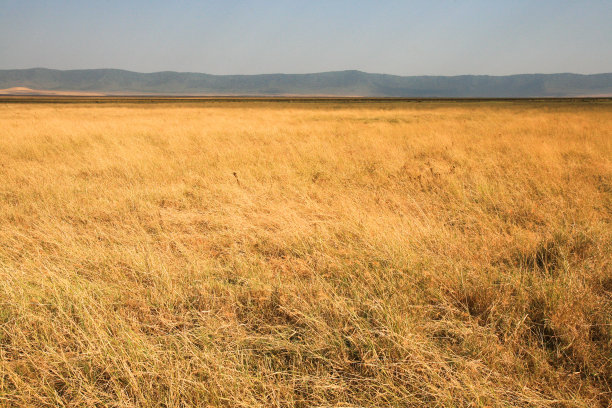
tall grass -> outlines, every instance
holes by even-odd
[[[612,399],[612,103],[462,103],[331,104],[259,103],[220,104],[211,102],[199,105],[9,105],[0,105],[0,404],[4,406],[66,407],[335,406],[453,406],[607,407]]]

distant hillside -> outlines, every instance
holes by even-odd
[[[40,68],[17,70],[0,70],[0,89],[22,87],[39,90],[61,92],[72,91],[111,94],[228,95],[334,95],[404,97],[536,97],[595,96],[612,95],[612,73],[590,75],[568,74],[531,74],[504,76],[400,76],[366,73],[358,71],[344,71],[307,74],[221,75],[171,72],[141,73],[112,69],[72,70],[63,71]]]

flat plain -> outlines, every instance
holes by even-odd
[[[146,103],[0,104],[0,406],[125,407],[454,406],[610,407],[612,393],[612,101],[387,102],[246,102],[203,101],[192,103]]]

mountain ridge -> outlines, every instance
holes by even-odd
[[[334,71],[300,74],[219,75],[191,72],[166,71],[143,73],[119,69],[56,70],[45,68],[31,68],[27,69],[0,70],[0,89],[22,87],[38,90],[64,92],[68,91],[112,94],[193,95],[317,95],[383,97],[559,97],[612,95],[612,73],[588,74],[559,73],[555,74],[520,74],[503,76],[481,75],[434,76],[404,76],[385,74],[368,73],[356,70]]]

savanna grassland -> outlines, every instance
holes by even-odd
[[[287,407],[291,406],[406,407],[610,407],[612,396],[612,102],[526,102],[266,103],[253,101],[143,104],[0,104],[0,406],[47,407]]]

